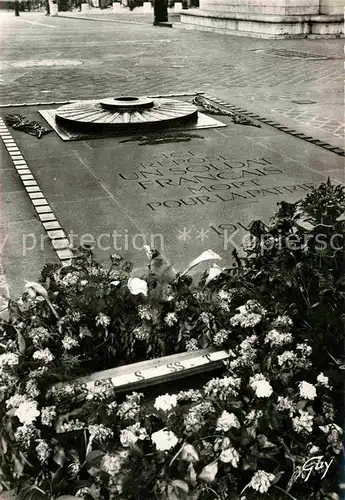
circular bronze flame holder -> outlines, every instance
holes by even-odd
[[[111,129],[113,133],[115,131],[123,132],[135,130],[144,130],[163,127],[177,126],[192,122],[196,122],[198,117],[197,107],[191,104],[181,101],[169,98],[157,98],[153,99],[146,97],[119,96],[121,97],[110,98],[99,100],[82,101],[62,106],[56,110],[55,117],[56,121],[78,130],[98,130]]]

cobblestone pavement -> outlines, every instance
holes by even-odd
[[[48,17],[41,13],[21,13],[20,17],[15,17],[13,12],[1,12],[3,76],[0,100],[1,104],[59,101],[100,97],[118,94],[149,95],[203,91],[313,137],[340,147],[344,147],[343,78],[343,41],[339,39],[331,40],[265,40],[185,30],[180,23],[175,23],[173,29],[151,26],[153,14],[141,12],[140,8],[131,12],[127,10],[117,13],[109,9],[105,10],[93,9],[87,18],[79,12],[61,13],[59,17]],[[170,13],[172,21],[178,16]]]
[[[1,97],[1,103],[14,103],[91,98],[125,93],[150,95],[177,92],[206,91],[232,103],[273,116],[277,121],[303,127],[315,136],[341,144],[344,126],[342,89],[343,69],[343,40],[265,40],[185,30],[178,22],[172,29],[151,26],[147,21],[149,14],[128,11],[117,15],[109,9],[101,16],[92,16],[100,22],[78,18],[80,13],[67,14],[70,18],[48,17],[41,13],[23,13],[17,19],[12,12],[2,12],[1,17],[3,48],[3,79]]]
[[[131,23],[138,24],[148,24],[152,25],[153,19],[153,9],[149,12],[144,11],[143,7],[138,7],[131,11],[127,8],[123,7],[120,11],[115,11],[111,8],[105,9],[91,8],[89,14],[84,14],[77,10],[70,12],[61,12],[58,17],[63,17],[80,19],[93,20],[104,22]],[[169,22],[180,23],[180,14],[173,11],[173,9],[168,9]]]

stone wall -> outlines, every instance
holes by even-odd
[[[320,0],[255,0],[200,0],[200,9],[206,10],[217,11],[252,14],[288,15],[319,14],[319,7]],[[342,1],[340,0],[322,0],[326,2]]]
[[[188,28],[234,34],[242,36],[253,36],[265,38],[301,38],[342,37],[344,32],[343,25],[343,0],[200,0],[200,9],[185,10],[181,12],[181,22]]]
[[[337,14],[342,15],[344,12],[344,0],[320,0],[320,14],[337,15]]]

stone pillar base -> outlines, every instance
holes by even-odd
[[[112,6],[113,10],[114,11],[118,11],[122,10],[122,6],[120,2],[114,2]]]
[[[58,7],[57,3],[54,3],[50,1],[49,2],[50,16],[53,17],[59,16],[58,15]]]
[[[82,3],[81,6],[81,12],[82,14],[86,14],[89,13],[90,9],[90,7],[88,3]]]
[[[174,5],[173,9],[174,13],[180,13],[182,10],[182,2],[175,2]]]
[[[143,5],[143,11],[146,12],[150,12],[152,11],[152,7],[151,2],[144,2]]]
[[[342,15],[279,15],[257,14],[235,13],[220,11],[211,11],[199,9],[191,9],[181,11],[181,22],[186,28],[202,30],[234,35],[252,37],[271,39],[288,38],[339,38],[344,36],[344,23]]]

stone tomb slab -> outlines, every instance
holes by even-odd
[[[221,135],[215,131],[203,131],[205,140],[192,139],[188,145],[181,144],[139,147],[134,144],[119,144],[113,149],[86,151],[81,153],[84,162],[104,184],[116,199],[119,206],[138,226],[146,229],[144,234],[138,233],[132,241],[132,251],[144,244],[151,243],[158,247],[181,268],[203,251],[210,248],[217,252],[229,263],[234,246],[239,245],[251,220],[261,218],[267,221],[274,211],[280,200],[295,201],[303,196],[315,185],[326,179],[324,175],[307,169],[304,165],[285,156],[244,136],[236,138],[235,143],[230,135],[226,137],[223,130]]]
[[[160,249],[179,271],[203,251],[210,248],[222,256],[224,266],[232,263],[231,251],[240,244],[252,219],[268,220],[274,212],[280,200],[295,201],[303,197],[311,188],[326,180],[329,170],[340,160],[336,154],[323,150],[321,158],[318,146],[301,147],[301,141],[265,125],[260,128],[233,124],[228,117],[220,117],[229,127],[198,130],[199,137],[191,137],[190,141],[153,145],[139,145],[137,141],[126,142],[120,137],[64,142],[53,132],[39,140],[18,132],[13,133],[17,143],[64,231],[78,234],[75,245],[82,239],[94,246],[96,257],[103,262],[110,254],[117,252],[134,261],[136,267],[144,269],[147,262],[143,246],[148,243]],[[290,153],[283,146],[288,136]],[[23,225],[18,225],[18,231],[24,231]],[[317,169],[313,168],[316,158],[318,162]],[[321,163],[325,165],[324,172]]]

